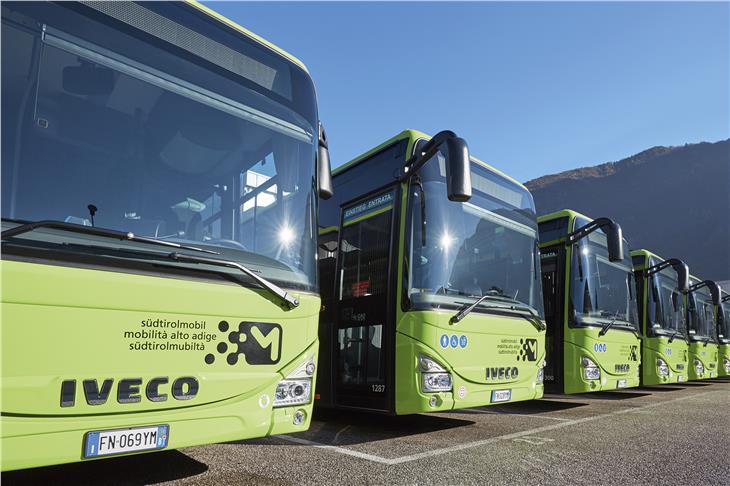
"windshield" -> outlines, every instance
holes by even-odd
[[[314,220],[316,207],[314,172],[316,111],[312,82],[291,64],[251,42],[242,42],[227,54],[238,67],[237,76],[210,67],[200,59],[172,54],[166,45],[148,43],[75,15],[77,25],[44,25],[45,33],[24,29],[6,18],[4,5],[2,39],[2,217],[22,222],[48,219],[131,232],[137,235],[194,245],[219,251],[221,257],[247,265],[262,276],[299,289],[316,289]],[[15,240],[31,243],[43,240],[46,245],[83,242],[88,245],[90,237],[39,229]],[[74,37],[67,32],[81,32],[95,39]],[[99,238],[93,245],[119,245]]]
[[[689,294],[688,309],[689,337],[704,340],[709,338],[710,342],[715,340],[715,311],[710,292],[707,287],[702,287]],[[690,284],[695,285],[698,281],[691,280]]]
[[[494,304],[527,306],[542,317],[543,309],[538,259],[536,215],[531,195],[527,190],[475,162],[471,163],[473,194],[468,202],[452,202],[447,199],[444,157],[439,153],[421,169],[420,173],[411,180],[409,191],[410,225],[407,235],[409,252],[408,283],[408,295],[413,307],[420,308],[447,306],[458,307],[479,297],[490,294],[495,300]]]
[[[613,321],[615,327],[627,326],[636,329],[638,325],[638,317],[635,280],[627,243],[624,239],[624,260],[620,262],[611,262],[608,257],[606,236],[600,229],[582,239],[572,247],[571,268],[570,301],[574,325],[591,325],[602,326]],[[588,224],[587,220],[576,220],[576,229]]]
[[[684,336],[686,332],[686,308],[684,296],[679,291],[677,287],[677,274],[673,269],[667,268],[649,277],[649,292],[647,302],[647,314],[648,322],[647,335],[671,335],[676,332],[680,336]],[[651,260],[652,265],[660,262]]]
[[[724,301],[720,306],[718,310],[719,311],[718,320],[718,337],[722,342],[726,343],[730,342],[730,301]]]

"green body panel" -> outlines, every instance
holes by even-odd
[[[726,368],[725,364],[725,360],[730,361],[730,344],[720,344],[718,347],[718,377],[730,377],[730,369]]]
[[[689,372],[688,374],[689,380],[700,380],[718,377],[718,343],[711,343],[705,344],[701,342],[690,342],[688,349],[688,366]],[[695,358],[703,364],[704,370],[702,374],[697,374],[694,364]]]
[[[452,312],[413,311],[401,315],[396,332],[396,414],[404,414],[483,406],[491,403],[492,390],[511,390],[511,402],[542,398],[544,385],[536,383],[539,364],[543,362],[545,354],[545,335],[524,319],[471,313],[462,321],[455,325],[449,323]],[[453,377],[453,391],[442,393],[425,393],[421,391],[420,374],[418,370],[418,354],[424,354],[439,361]],[[486,369],[491,367],[517,369],[519,374],[514,378],[490,380],[486,379]],[[443,335],[466,338],[466,348],[460,345],[443,347],[441,341]],[[431,406],[428,399],[435,394],[438,398],[437,406]],[[526,346],[535,358],[527,362],[525,351]]]
[[[271,405],[278,381],[318,353],[317,324],[320,300],[316,295],[298,294],[301,306],[285,312],[267,293],[230,283],[217,283],[10,261],[2,261],[2,469],[7,470],[81,460],[83,438],[87,431],[145,425],[170,424],[169,448],[307,430],[312,405],[273,409]],[[218,326],[225,320],[233,332],[241,321],[280,324],[280,353],[276,348],[276,335],[262,336],[261,347],[266,347],[266,336],[275,342],[267,350],[272,364],[249,365],[242,353],[232,366],[226,359],[236,340]],[[95,379],[101,388],[103,380],[114,379],[107,401],[97,406],[86,402],[82,381]],[[170,386],[177,377],[194,377],[200,385],[197,394],[187,401],[172,398]],[[137,403],[119,403],[117,393],[121,379],[142,379]],[[169,382],[160,386],[159,391],[168,394],[167,401],[149,401],[144,386],[153,377],[169,377]],[[166,329],[141,326],[148,319],[199,323],[197,329]],[[77,380],[74,406],[61,407],[61,381]],[[156,343],[175,343],[192,348],[181,350],[134,350],[135,343]],[[299,408],[306,410],[308,420],[297,426],[292,425],[291,415]],[[216,358],[209,365],[205,358],[210,354]],[[188,334],[174,336],[175,331]]]
[[[646,336],[645,331],[642,333],[641,370],[641,384],[648,386],[676,383],[687,381],[689,368],[688,361],[688,342],[684,339],[677,337],[670,344],[668,336]],[[640,317],[641,329],[647,330],[647,307],[649,287],[648,280],[645,276],[636,284],[641,286],[643,290],[641,294],[643,299],[642,311]],[[641,267],[642,270],[648,266],[647,262],[649,257],[654,257],[663,260],[663,258],[645,249],[631,251],[632,256],[644,256],[644,263]],[[669,369],[669,376],[663,376],[658,373],[657,359],[663,359]],[[635,270],[641,269],[637,266],[634,266]]]
[[[639,374],[639,363],[640,343],[633,333],[619,330],[609,330],[604,336],[598,337],[599,328],[566,328],[563,359],[564,373],[564,389],[566,394],[611,390],[622,388],[638,387],[640,379]],[[586,380],[582,373],[580,361],[584,356],[590,359],[601,368],[601,380]],[[628,370],[617,372],[616,365],[628,365]],[[625,380],[624,386],[619,386],[619,380]],[[605,345],[605,351],[596,351],[604,348],[599,345]]]
[[[563,389],[566,394],[580,393],[638,387],[640,384],[641,340],[634,334],[625,330],[611,329],[603,336],[598,336],[600,329],[596,327],[569,327],[568,313],[570,289],[570,267],[572,247],[566,244],[565,249],[564,286],[563,313]],[[572,230],[576,217],[590,218],[573,210],[565,209],[537,217],[538,223],[568,216],[568,228]],[[591,359],[601,370],[601,380],[587,380],[582,373],[581,360],[583,356]],[[557,244],[559,240],[540,242],[540,249]],[[617,371],[617,365],[629,365],[627,370]]]

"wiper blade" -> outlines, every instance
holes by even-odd
[[[618,310],[614,315],[612,320],[604,325],[599,332],[599,336],[602,336],[606,334],[616,321],[618,316]],[[603,311],[601,314],[603,315]]]
[[[220,254],[217,252],[187,245],[183,245],[173,242],[138,236],[131,232],[126,232],[97,227],[93,227],[51,220],[41,220],[43,221],[32,222],[20,225],[2,232],[0,237],[4,240],[25,233],[30,232],[38,228],[45,228],[58,229],[71,232],[127,241],[177,248],[177,249],[193,251],[212,254]]]
[[[525,312],[529,313],[529,317],[522,314],[520,315],[527,320],[540,331],[544,331],[546,327],[542,322],[537,314],[532,309],[527,306],[519,305],[493,305],[489,308],[498,309],[513,310]],[[455,315],[451,317],[449,322],[452,324],[458,323],[478,306],[482,304],[486,300],[490,299],[499,300],[510,300],[509,298],[497,299],[492,295],[484,295],[471,304],[465,304]]]
[[[169,259],[185,263],[205,264],[237,269],[257,282],[262,287],[281,299],[290,310],[299,306],[299,301],[290,295],[284,290],[273,283],[261,277],[254,272],[238,262],[218,259],[214,258],[189,255],[174,252],[167,255]]]
[[[675,338],[679,333],[679,331],[674,331],[671,335],[668,340],[668,343],[672,343]]]

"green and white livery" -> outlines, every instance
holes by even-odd
[[[716,319],[716,308],[720,302],[720,287],[712,280],[702,280],[691,275],[688,297],[687,313],[689,346],[688,348],[689,380],[699,380],[718,377],[718,341]]]

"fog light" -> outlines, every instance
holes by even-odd
[[[438,404],[438,397],[434,395],[435,396],[431,396],[429,400],[429,406],[432,407],[436,407]]]
[[[306,413],[302,410],[300,409],[295,412],[293,418],[293,425],[297,426],[301,424],[305,421],[306,417]]]
[[[726,358],[723,358],[724,366],[726,372],[730,373],[730,360]]]
[[[309,362],[306,366],[305,371],[308,376],[313,376],[316,368],[314,363],[313,362]]]

